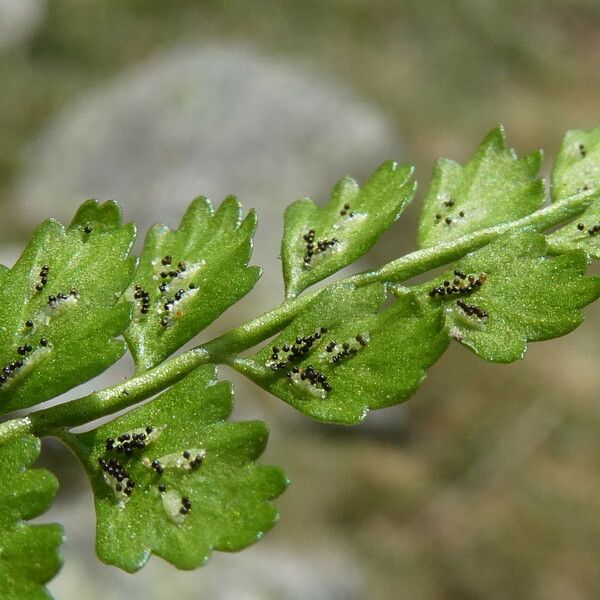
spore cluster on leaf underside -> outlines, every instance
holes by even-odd
[[[428,296],[432,299],[441,299],[445,300],[458,298],[455,302],[456,307],[468,317],[475,317],[481,322],[485,322],[489,316],[488,312],[476,304],[466,302],[462,297],[468,297],[478,291],[487,280],[487,276],[485,273],[473,274],[467,274],[456,268],[453,273],[454,278],[444,280],[442,284],[434,287],[428,291]]]
[[[49,284],[50,274],[50,266],[45,264],[40,267],[38,276],[32,285],[25,305],[27,313],[23,325],[17,333],[21,343],[14,350],[14,358],[5,364],[0,366],[0,391],[4,388],[9,388],[11,384],[36,367],[50,352],[49,340],[41,334],[49,327],[53,320],[78,303],[80,295],[77,289],[71,288],[68,292],[58,291],[48,295],[41,308],[32,308],[32,302],[41,298],[43,292]]]
[[[183,260],[178,261],[175,267],[173,256],[165,255],[159,260],[153,261],[154,271],[152,278],[157,289],[150,291],[138,283],[133,287],[133,298],[137,303],[139,313],[138,320],[147,320],[154,312],[161,327],[165,328],[173,326],[179,318],[184,317],[186,304],[198,293],[198,285],[194,280],[203,266],[203,262],[191,264]]]
[[[587,233],[590,238],[596,235],[600,232],[600,222],[597,222],[588,226],[587,227]],[[586,226],[583,222],[579,222],[576,227],[578,231],[582,232],[586,230]]]
[[[435,223],[443,223],[447,226],[451,225],[456,221],[458,216],[461,219],[465,218],[465,211],[461,209],[457,211],[454,207],[456,202],[453,198],[449,198],[443,194],[438,197],[442,208],[434,216]]]
[[[275,372],[284,371],[287,378],[293,385],[305,390],[311,395],[324,399],[333,388],[324,370],[331,372],[338,364],[357,355],[362,348],[366,347],[370,339],[369,332],[358,333],[351,339],[338,342],[330,336],[326,339],[329,329],[323,326],[311,334],[297,337],[291,342],[272,347],[272,353],[265,365]],[[308,360],[312,355],[314,364],[297,364]]]
[[[311,228],[302,235],[302,244],[304,248],[304,254],[302,258],[302,265],[304,269],[309,269],[324,260],[338,252],[344,248],[344,243],[343,239],[345,230],[351,226],[363,221],[367,218],[367,215],[361,212],[354,212],[350,204],[345,203],[339,213],[338,220],[330,227],[336,234],[329,236],[326,235],[318,237],[316,229]]]
[[[127,502],[135,493],[154,492],[160,499],[160,503],[168,518],[176,524],[181,524],[186,516],[192,509],[192,502],[177,490],[176,485],[168,486],[161,478],[166,471],[184,476],[199,468],[204,461],[206,450],[202,448],[186,448],[178,452],[162,456],[149,456],[146,451],[157,441],[167,426],[147,426],[123,433],[115,437],[109,437],[104,440],[104,452],[97,460],[104,482],[112,490],[117,506],[125,510]],[[140,465],[143,469],[142,484],[133,478],[132,474]],[[153,474],[150,480],[143,475],[146,471]]]

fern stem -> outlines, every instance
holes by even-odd
[[[28,417],[17,419],[0,424],[0,441],[25,432],[32,432],[38,435],[49,435],[71,427],[79,426],[138,403],[174,384],[196,368],[207,363],[232,364],[232,357],[260,343],[282,329],[322,291],[317,291],[284,301],[281,305],[211,341],[201,347],[190,350],[122,383],[71,401],[31,413]],[[378,282],[388,282],[399,283],[434,268],[453,262],[468,253],[484,246],[507,232],[521,230],[543,231],[573,218],[585,210],[598,195],[593,192],[583,192],[541,209],[526,217],[510,222],[487,228],[451,241],[413,252],[389,263],[378,269],[351,276],[342,281],[360,286]]]
[[[468,253],[483,247],[502,235],[514,231],[522,230],[543,231],[573,218],[585,210],[598,196],[598,192],[587,191],[570,197],[539,210],[524,218],[484,229],[449,242],[438,244],[429,248],[415,251],[391,262],[374,271],[368,271],[347,277],[342,281],[360,286],[378,282],[386,282],[399,283],[435,268],[440,267],[459,259]],[[234,355],[263,341],[283,328],[317,296],[321,289],[311,293],[287,300],[276,308],[228,332],[203,347],[221,363],[225,357]]]
[[[442,266],[461,258],[466,254],[484,246],[506,233],[520,230],[543,231],[562,223],[584,211],[598,196],[598,192],[587,191],[552,204],[518,220],[483,229],[463,237],[410,253],[389,263],[374,271],[366,272],[350,277],[349,280],[360,286],[375,282],[385,282],[400,283],[434,268]]]
[[[31,413],[29,417],[33,433],[40,435],[48,435],[60,429],[82,425],[140,402],[172,385],[198,367],[209,362],[210,356],[204,349],[198,348],[184,353],[122,383],[74,400]]]

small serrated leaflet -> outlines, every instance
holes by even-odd
[[[62,527],[56,524],[29,524],[25,522],[42,514],[47,510],[58,490],[58,483],[55,477],[46,470],[29,468],[40,454],[40,439],[27,435],[0,443],[0,471],[2,475],[2,485],[0,489],[0,588],[2,598],[6,600],[48,600],[50,596],[44,586],[59,571],[63,560],[58,551],[64,537]]]
[[[588,208],[574,220],[546,236],[550,250],[554,253],[563,253],[572,250],[580,250],[588,254],[594,258],[600,258],[600,189],[580,192],[594,198]]]
[[[102,372],[122,356],[126,349],[124,342],[115,338],[127,328],[131,317],[131,305],[117,302],[131,281],[136,261],[128,255],[136,235],[133,224],[121,225],[120,208],[111,202],[101,205],[89,200],[81,208],[68,228],[53,220],[47,220],[37,228],[28,246],[12,268],[0,275],[2,282],[0,289],[0,414],[30,406],[58,395]]]
[[[282,252],[283,271],[287,297],[294,297],[303,290],[355,261],[372,247],[383,232],[397,220],[414,195],[415,185],[411,178],[414,170],[409,166],[400,166],[392,161],[387,161],[375,172],[361,188],[353,178],[347,177],[340,180],[334,189],[329,202],[323,207],[317,206],[311,199],[305,198],[292,203],[285,212]]]
[[[578,250],[555,256],[548,256],[548,246],[542,234],[524,232],[503,237],[486,247],[471,253],[458,262],[454,270],[444,274],[435,280],[421,286],[422,293],[427,295],[432,306],[444,306],[450,335],[484,359],[496,362],[510,362],[522,358],[529,342],[545,340],[566,334],[578,326],[583,318],[581,309],[600,296],[600,277],[584,277],[588,262],[585,254]]]
[[[552,175],[552,201],[558,201],[582,192],[600,189],[600,127],[587,132],[579,129],[571,130],[567,132],[553,166]]]
[[[402,402],[411,396],[423,381],[426,369],[437,360],[447,347],[448,341],[441,311],[420,303],[411,293],[399,298],[389,306],[381,308],[386,296],[384,284],[377,284],[356,288],[350,284],[339,284],[325,290],[269,345],[249,359],[237,361],[237,368],[264,388],[305,414],[321,421],[348,424],[360,422],[371,409],[381,408]]]
[[[252,289],[260,276],[260,268],[248,265],[252,250],[252,239],[256,226],[256,214],[253,210],[242,221],[240,204],[234,197],[227,198],[215,213],[208,198],[199,197],[191,204],[183,218],[179,229],[173,230],[163,225],[156,225],[148,233],[133,284],[124,297],[135,304],[133,320],[125,335],[139,371],[149,369],[162,361],[211,323],[218,316]]]
[[[514,150],[507,146],[503,129],[499,127],[489,133],[470,159],[464,166],[447,159],[440,159],[435,166],[430,187],[423,204],[418,231],[419,246],[423,248],[450,241],[480,229],[519,219],[539,209],[543,203],[545,194],[543,181],[537,178],[542,158],[541,151],[533,152],[518,160]]]
[[[226,422],[232,407],[232,393],[230,383],[215,381],[215,367],[207,366],[199,368],[151,402],[87,433],[68,437],[67,441],[83,463],[91,480],[95,498],[97,521],[97,552],[102,561],[130,572],[138,571],[154,553],[182,569],[192,569],[204,564],[213,550],[237,551],[257,541],[277,521],[277,511],[270,501],[283,491],[288,482],[279,469],[254,463],[265,449],[268,432],[263,422]]]
[[[576,249],[582,250],[595,258],[600,258],[600,128],[587,132],[580,130],[571,130],[566,134],[555,162],[552,173],[552,201],[557,202],[575,195],[592,197],[592,201],[588,208],[573,221],[561,227],[547,236],[551,250],[558,253]]]

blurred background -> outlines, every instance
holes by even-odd
[[[254,262],[265,267],[265,276],[253,292],[199,338],[208,338],[280,302],[282,291],[278,253],[284,207],[306,194],[324,202],[334,181],[347,173],[362,179],[386,157],[415,163],[423,194],[436,157],[464,160],[492,126],[504,122],[510,143],[521,153],[544,146],[549,165],[567,128],[600,126],[600,3],[596,1],[360,0],[0,0],[0,260],[11,265],[36,224],[48,215],[67,219],[85,198],[116,199],[143,230],[158,219],[175,227],[187,203],[197,194],[207,194],[217,203],[230,192],[261,213]],[[49,588],[59,598],[165,598],[225,600],[352,599],[469,600],[474,599],[583,600],[600,598],[600,495],[599,306],[591,306],[585,325],[565,338],[531,347],[525,361],[507,366],[485,364],[455,344],[431,370],[423,389],[407,404],[369,415],[365,423],[352,429],[315,424],[223,369],[222,376],[236,380],[237,418],[264,418],[273,432],[265,462],[283,466],[293,484],[278,502],[282,520],[260,544],[234,556],[216,554],[204,569],[182,574],[155,557],[143,571],[131,577],[94,559],[92,497],[75,460],[57,444],[46,444],[47,464],[57,468],[63,487],[50,516],[66,525],[65,568]],[[377,265],[415,247],[415,205],[357,268]],[[122,362],[99,380],[70,394],[75,396],[128,375],[131,365]]]

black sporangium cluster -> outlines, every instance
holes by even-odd
[[[148,439],[156,429],[149,425],[140,430],[119,435],[116,439],[111,437],[106,438],[105,443],[105,452],[108,454],[115,452],[124,454],[127,460],[131,457],[135,450],[144,450],[151,439]],[[123,493],[128,496],[132,495],[135,484],[126,468],[119,459],[114,457],[99,457],[98,462],[103,472],[114,478],[117,482],[114,486],[114,491],[118,493]]]
[[[141,300],[140,307],[140,312],[143,314],[147,314],[150,309],[150,295],[148,291],[144,289],[139,285],[135,285],[134,299]]]
[[[600,223],[598,223],[588,228],[587,232],[590,236],[594,236],[598,233],[600,232]],[[580,232],[581,231],[585,230],[585,226],[582,222],[577,224],[577,228]]]
[[[165,311],[171,311],[175,303],[175,302],[179,301],[184,297],[185,293],[185,289],[180,289],[173,295],[175,297],[167,299],[163,307]],[[194,289],[193,283],[189,289]]]
[[[177,269],[172,269],[168,271],[165,270],[160,273],[160,278],[165,279],[170,278],[171,280],[181,276],[179,275],[187,270],[186,262],[182,261],[178,263]],[[172,266],[173,258],[171,255],[165,255],[161,260],[161,264],[166,267]]]
[[[192,504],[188,497],[185,496],[181,498],[181,503],[182,505],[179,512],[183,515],[187,515],[190,511],[192,507]]]
[[[321,338],[328,331],[327,327],[322,327],[310,335],[296,338],[293,344],[285,344],[280,348],[274,345],[272,349],[271,361],[269,365],[271,369],[276,371],[281,369],[285,369],[291,362],[300,360],[306,356],[310,351],[315,342]],[[282,352],[287,355],[281,356]]]
[[[183,289],[179,289],[174,295],[174,297],[168,298],[164,301],[163,308],[165,312],[170,313],[174,307],[175,303],[181,300],[184,296],[186,291]],[[171,319],[167,316],[163,316],[160,321],[160,324],[164,327],[168,327],[172,323]],[[195,289],[195,285],[190,283],[189,289],[191,290]]]
[[[146,439],[153,431],[153,427],[147,425],[145,432],[133,433],[134,434],[125,433],[118,436],[115,443],[115,439],[110,437],[105,440],[105,448],[107,452],[115,451],[119,453],[121,452],[130,457],[136,449],[143,450],[146,446]]]
[[[78,297],[78,292],[74,287],[68,294],[61,292],[55,295],[48,295],[47,305],[51,308],[55,308],[58,306],[59,302],[68,300],[71,297],[77,299]]]
[[[332,363],[339,363],[345,358],[355,356],[359,350],[358,346],[352,345],[348,342],[341,343],[341,351],[337,352],[332,358]],[[365,347],[368,343],[368,339],[362,334],[357,334],[355,337],[355,341],[359,343],[361,347]],[[338,346],[337,342],[331,341],[325,348],[326,352],[331,353],[335,351]]]
[[[443,206],[447,208],[453,208],[456,202],[452,197],[450,199],[443,201]],[[444,221],[448,226],[453,222],[453,218],[448,214],[444,220]],[[442,214],[439,212],[435,214],[435,221],[438,222],[442,220]],[[461,209],[458,213],[458,217],[465,218],[465,212]]]
[[[131,458],[135,450],[144,450],[160,430],[149,425],[138,430],[121,434],[115,438],[109,436],[105,441],[105,452],[110,453],[114,452],[123,453],[126,461]],[[98,458],[98,463],[101,469],[105,474],[105,480],[116,493],[131,497],[136,483],[131,477],[126,465],[117,457],[109,457],[105,455]],[[204,457],[204,453],[199,453],[193,456],[191,450],[184,450],[177,461],[187,461],[187,468],[194,469],[202,464]],[[149,459],[145,458],[141,461],[145,466],[149,466],[159,475],[163,475],[164,467],[159,460],[155,459],[150,463]],[[187,515],[193,506],[187,497],[183,497],[180,514]],[[157,489],[162,495],[167,489],[165,483],[159,483]],[[114,481],[107,479],[106,475],[114,479]],[[172,466],[171,462],[165,466]],[[122,506],[121,499],[118,503]]]
[[[17,354],[19,354],[21,358],[12,361],[3,367],[0,372],[0,389],[8,382],[10,377],[16,375],[19,370],[23,367],[27,359],[27,355],[33,351],[33,345],[27,343],[17,348]],[[42,347],[46,347],[49,341],[45,338],[41,338],[38,343]]]
[[[197,454],[193,459],[189,450],[182,451],[182,458],[186,460],[189,468],[193,470],[202,465],[204,458],[204,454]],[[149,466],[155,471],[157,475],[162,475],[166,466],[158,459],[153,459]],[[172,463],[168,463],[166,467],[172,466]]]
[[[306,381],[316,388],[320,388],[327,392],[331,391],[332,388],[325,374],[316,370],[313,366],[309,365],[306,368],[294,366],[286,375],[289,379],[294,380]]]
[[[131,479],[130,475],[118,459],[114,458],[106,459],[102,457],[98,458],[98,462],[102,470],[116,480],[115,491],[118,492],[122,492],[128,496],[132,495],[135,485],[135,481]]]
[[[437,296],[441,297],[464,294],[469,295],[482,285],[486,281],[487,277],[483,272],[477,276],[472,274],[468,275],[459,270],[454,270],[455,277],[452,282],[448,280],[444,281],[442,286],[435,287],[428,292],[429,297],[434,298]]]
[[[164,471],[164,468],[158,459],[154,459],[151,463],[151,467],[158,475],[162,475]]]
[[[23,344],[25,345],[21,346],[17,349],[17,353],[22,356],[26,355],[33,350],[33,347],[29,344]]]
[[[191,459],[191,453],[187,450],[186,450],[182,452],[182,457],[185,459],[189,461],[189,466],[193,469],[201,465],[203,461],[204,456],[200,454],[198,454],[195,458]]]
[[[345,203],[343,206],[342,210],[340,212],[340,216],[344,217],[347,216],[351,218],[355,215],[354,214],[351,210],[351,206],[349,203]]]
[[[339,243],[339,240],[335,237],[330,239],[316,240],[316,233],[314,229],[310,229],[307,233],[303,235],[303,238],[306,243],[306,253],[303,259],[303,263],[305,267],[309,267],[314,256],[322,253]]]
[[[39,273],[40,280],[38,282],[35,286],[36,291],[42,291],[46,285],[48,281],[49,265],[43,265]]]
[[[0,388],[8,382],[10,376],[14,375],[16,371],[21,368],[24,364],[22,360],[15,360],[3,367],[0,373]]]
[[[19,358],[5,365],[0,372],[0,388],[6,384],[10,378],[16,376],[19,370],[26,364],[28,355],[35,349],[31,343],[24,343],[15,350]],[[68,294],[61,292],[49,295],[47,301],[47,306],[52,309],[58,308],[59,303],[70,299],[71,298],[78,299],[78,291],[73,288]],[[42,291],[48,283],[48,278],[50,270],[49,265],[45,264],[41,266],[39,273],[39,280],[34,287],[37,292]],[[25,329],[31,331],[36,326],[32,319],[25,320]],[[48,346],[48,340],[42,336],[39,341],[39,346],[44,348]]]
[[[163,279],[171,278],[169,282],[164,281],[158,286],[160,294],[165,294],[168,290],[171,282],[183,273],[187,271],[187,266],[184,261],[180,261],[177,266],[177,270],[162,271],[159,276]],[[165,299],[162,307],[167,313],[171,312],[176,302],[182,300],[187,290],[181,288],[171,297]],[[165,255],[161,260],[161,264],[165,267],[170,267],[174,261],[172,255]],[[160,325],[164,327],[169,327],[172,323],[172,319],[166,315],[160,318]],[[195,290],[197,286],[193,283],[189,283],[188,290]]]
[[[325,374],[319,371],[312,365],[302,367],[294,365],[290,370],[290,365],[305,358],[310,352],[315,343],[323,337],[328,331],[328,327],[322,326],[309,336],[297,337],[293,344],[285,344],[281,347],[273,346],[270,358],[266,365],[276,372],[287,368],[286,377],[294,383],[306,382],[316,388],[327,392],[331,391],[332,387]],[[367,334],[357,334],[352,342],[345,342],[340,345],[335,341],[330,341],[325,348],[327,353],[335,353],[332,359],[332,363],[338,363],[347,357],[355,356],[361,347],[367,346],[369,340]]]
[[[488,313],[484,310],[475,305],[467,303],[460,299],[456,303],[463,311],[466,315],[471,316],[475,316],[483,320],[488,318]]]

